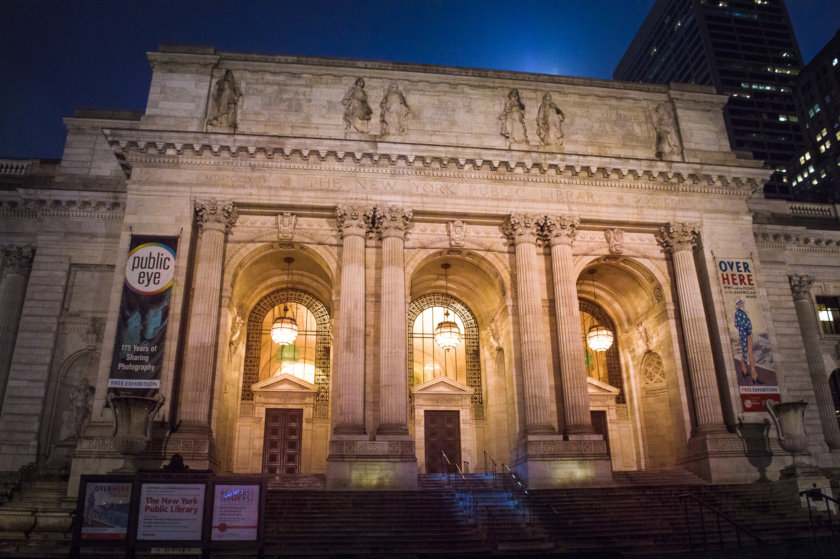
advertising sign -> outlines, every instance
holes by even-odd
[[[256,484],[217,484],[215,488],[212,524],[211,539],[215,541],[253,541],[257,540],[260,499],[260,486]]]
[[[763,402],[769,399],[779,402],[781,398],[763,311],[758,298],[758,288],[752,258],[717,258],[716,269],[721,287],[728,325],[737,378],[744,412],[765,412]]]
[[[164,346],[176,257],[178,237],[132,236],[125,271],[125,278],[118,318],[116,337],[108,387],[111,392],[151,397],[159,390]]]
[[[202,527],[204,514],[205,483],[185,484],[157,483],[144,483],[141,487],[137,532],[137,540],[178,540],[197,541],[202,539]]]
[[[124,482],[91,482],[86,485],[81,530],[81,540],[125,540],[127,533],[131,490],[132,484]]]

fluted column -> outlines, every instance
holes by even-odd
[[[519,323],[525,403],[526,434],[551,434],[555,432],[551,415],[549,373],[546,361],[545,342],[549,338],[543,328],[542,305],[540,295],[536,244],[538,233],[538,223],[534,217],[526,214],[511,214],[505,224],[505,233],[515,243],[515,252]]]
[[[335,434],[360,435],[365,433],[364,418],[365,310],[365,237],[372,215],[369,208],[342,205],[337,207],[337,226],[343,241],[341,261],[341,294],[336,348],[336,373],[335,378],[337,393]]]
[[[573,267],[572,246],[580,219],[565,216],[545,217],[543,230],[548,234],[550,244],[559,355],[563,393],[563,405],[565,425],[564,433],[570,437],[595,434],[591,422],[586,367],[584,357],[577,290]]]
[[[35,250],[30,247],[11,246],[3,248],[0,254],[2,261],[2,276],[0,276],[0,409],[2,408],[21,314],[29,275]]]
[[[380,324],[380,424],[377,430],[378,434],[393,435],[408,435],[408,386],[406,370],[407,348],[407,335],[405,293],[404,240],[406,230],[412,216],[412,211],[401,207],[390,206],[376,212],[377,229],[381,233],[383,246]]]
[[[712,353],[711,344],[693,253],[700,230],[699,223],[676,222],[661,228],[657,235],[657,240],[664,250],[672,255],[682,327],[696,412],[697,425],[695,433],[720,432],[725,430]]]
[[[840,449],[840,429],[837,422],[832,398],[828,382],[828,378],[820,347],[820,334],[815,312],[812,303],[810,292],[814,280],[811,276],[793,274],[789,278],[797,316],[805,347],[806,359],[815,396],[820,420],[825,440],[830,449]]]
[[[185,344],[184,363],[180,399],[180,419],[185,425],[209,426],[212,381],[215,359],[225,238],[237,220],[238,215],[231,202],[212,200],[196,200],[194,204],[195,218],[198,231],[198,240],[196,245],[192,295],[188,319],[189,323]]]

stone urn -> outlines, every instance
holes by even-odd
[[[808,404],[804,401],[777,403],[771,400],[766,400],[764,405],[777,428],[779,446],[793,456],[794,466],[797,462],[797,456],[807,454],[807,440],[805,432],[805,424],[804,413]]]
[[[145,450],[151,438],[151,426],[154,417],[165,401],[165,397],[159,393],[152,397],[147,397],[109,394],[108,399],[115,418],[115,425],[113,439],[113,448],[125,456],[123,467],[118,469],[113,473],[135,473],[137,469],[135,462],[137,456]]]

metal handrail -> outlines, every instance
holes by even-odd
[[[840,501],[830,496],[823,493],[820,489],[815,487],[815,488],[799,492],[800,497],[806,497],[809,519],[809,524],[811,528],[812,536],[816,540],[816,523],[813,518],[811,502],[824,501],[826,505],[825,511],[828,519],[828,527],[833,538],[835,529],[832,517],[832,503],[836,506],[840,505]],[[839,536],[840,534],[840,525],[837,530]]]
[[[483,451],[484,461],[484,471],[486,475],[488,472],[488,459],[491,464],[492,462],[493,486],[496,487],[497,485],[497,464],[495,460],[488,454],[486,450]]]
[[[478,520],[477,513],[477,502],[471,488],[469,481],[465,476],[459,464],[455,463],[454,465],[458,474],[459,474],[466,490],[468,498],[465,508],[471,516],[471,520],[474,524]],[[446,454],[445,451],[441,450],[442,459],[452,467],[452,463]],[[447,467],[447,482],[451,484],[451,481],[449,469]]]
[[[524,508],[525,512],[525,520],[526,524],[529,528],[533,528],[530,501],[530,496],[527,483],[519,474],[511,470],[506,464],[502,464],[503,469],[513,481],[515,488],[519,490],[526,501]]]
[[[686,521],[686,527],[689,539],[688,543],[689,549],[693,549],[693,535],[688,508],[689,501],[694,501],[700,510],[700,518],[703,547],[706,550],[710,549],[707,540],[707,535],[703,510],[705,509],[711,511],[715,516],[718,535],[718,544],[721,549],[723,548],[723,535],[721,525],[721,519],[734,528],[738,545],[738,549],[742,547],[741,532],[753,538],[758,545],[766,545],[766,542],[754,532],[740,525],[727,515],[721,511],[691,494],[683,494],[678,497],[683,501]]]

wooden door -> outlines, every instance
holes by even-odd
[[[300,462],[302,423],[303,409],[266,409],[264,440],[263,473],[270,474],[300,474]]]
[[[457,471],[455,465],[461,466],[460,420],[458,411],[446,411],[426,410],[424,415],[425,423],[425,457],[427,473],[453,473]],[[442,457],[441,451],[445,453],[452,465],[448,465]]]
[[[607,415],[606,411],[590,411],[592,425],[596,434],[602,435],[606,443],[607,453],[609,454],[610,450],[607,421]]]

